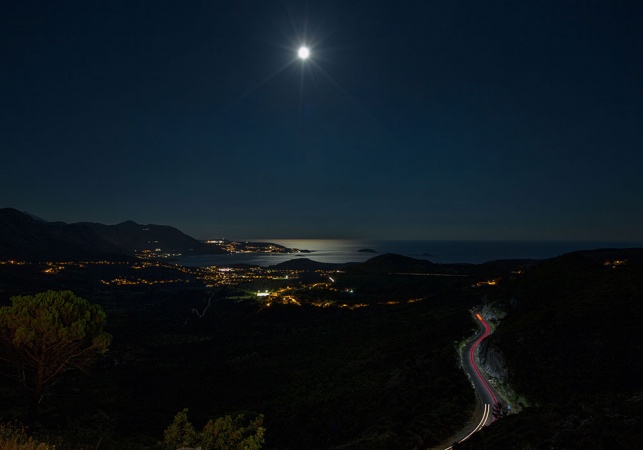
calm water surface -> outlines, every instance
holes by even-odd
[[[333,263],[362,262],[380,254],[395,253],[419,259],[424,259],[437,263],[479,263],[500,259],[546,259],[577,250],[587,250],[603,248],[643,248],[643,242],[611,241],[600,242],[574,241],[463,241],[345,240],[313,239],[306,240],[290,239],[249,239],[249,241],[273,242],[288,247],[308,250],[312,253],[286,254],[241,254],[198,256],[188,256],[179,258],[179,263],[189,266],[222,266],[241,263],[267,266],[298,258],[306,258],[321,262]],[[371,249],[378,253],[359,252],[364,249]]]

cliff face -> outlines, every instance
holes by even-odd
[[[501,320],[505,318],[508,314],[503,309],[494,303],[492,303],[484,306],[481,313],[483,317],[487,320],[495,321],[496,320]]]
[[[501,350],[493,345],[493,343],[488,339],[486,339],[480,343],[478,356],[480,364],[483,369],[487,374],[503,383],[507,382],[508,372],[508,367],[506,359]]]

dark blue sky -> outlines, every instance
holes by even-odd
[[[0,206],[15,207],[51,220],[117,223],[126,220],[173,225],[196,237],[261,238],[346,237],[428,239],[516,239],[643,240],[643,3],[638,1],[462,1],[290,0],[52,2],[8,1],[0,2]],[[297,47],[304,40],[311,46],[311,60],[296,60]]]

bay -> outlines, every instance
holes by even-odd
[[[339,239],[247,239],[251,241],[272,242],[286,247],[309,251],[310,253],[270,254],[264,253],[238,253],[223,255],[182,256],[177,259],[179,263],[186,266],[225,266],[235,264],[248,264],[264,266],[275,265],[292,259],[305,258],[320,262],[333,263],[362,262],[381,254],[393,253],[438,263],[473,263],[477,264],[498,259],[544,259],[579,250],[590,250],[604,248],[643,248],[643,242],[617,241],[450,241],[428,240],[371,240]],[[359,250],[371,250],[375,252],[365,252]]]

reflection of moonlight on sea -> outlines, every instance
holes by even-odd
[[[310,56],[310,51],[308,47],[304,46],[303,46],[299,48],[298,52],[298,56],[300,59],[305,60]]]

